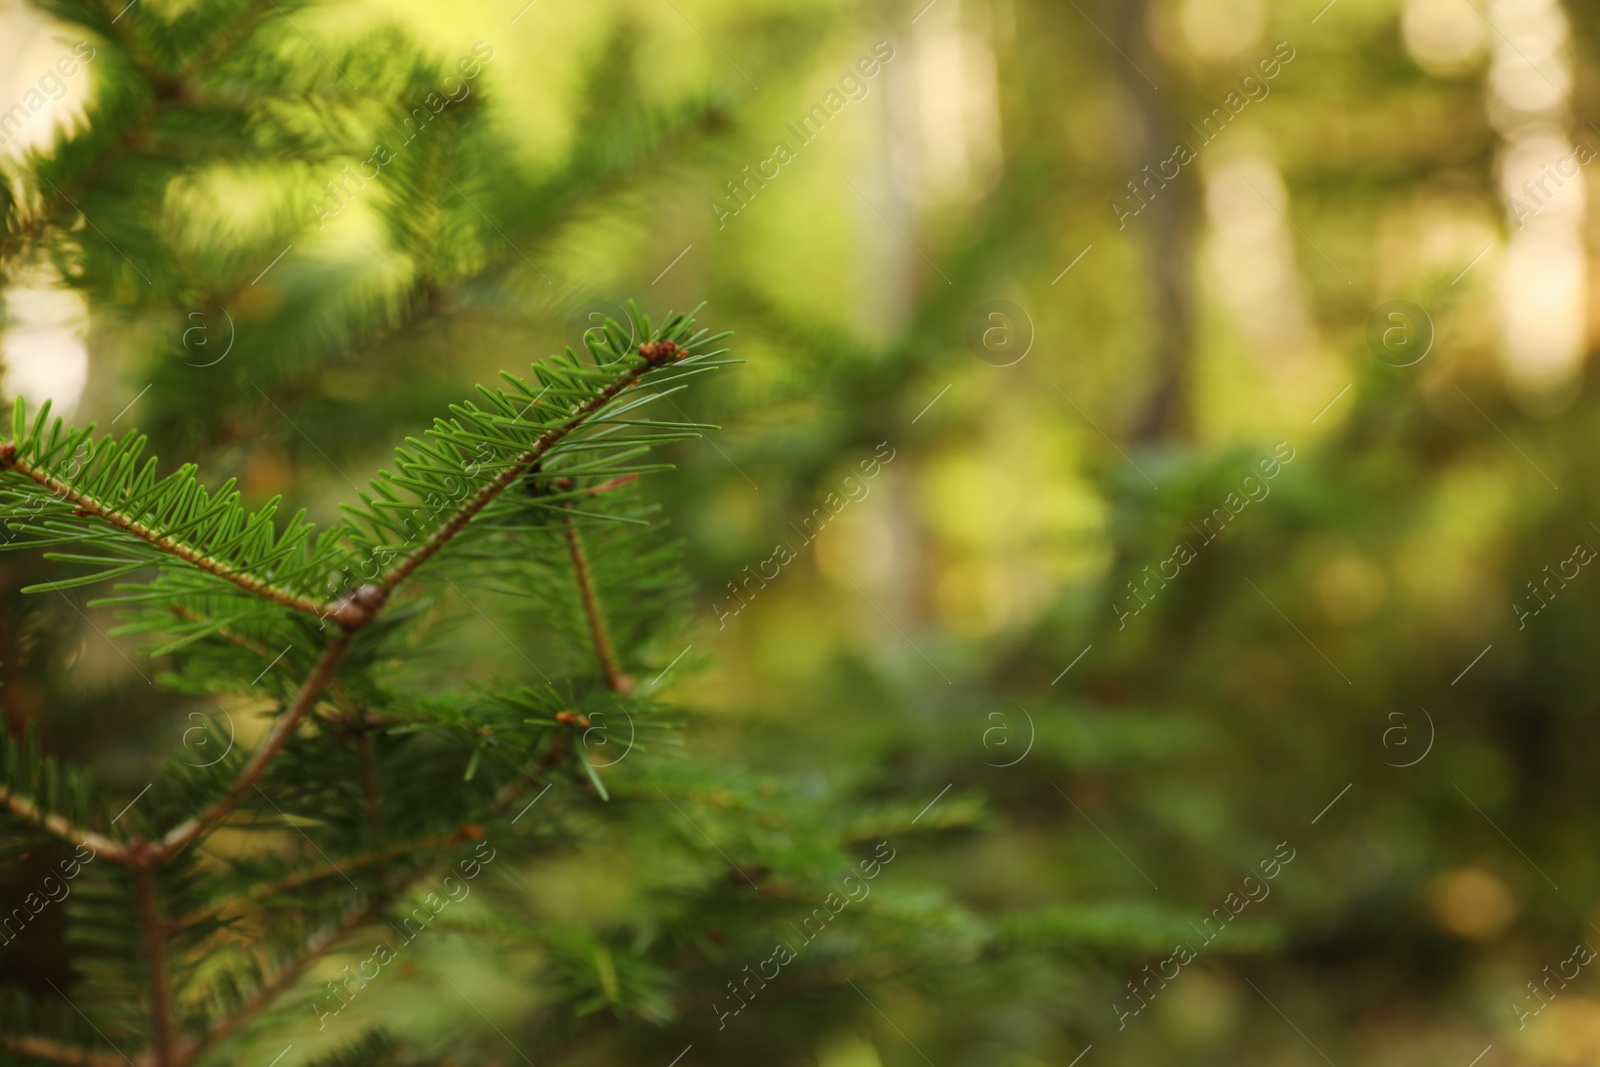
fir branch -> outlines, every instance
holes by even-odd
[[[376,621],[391,592],[472,525],[441,568],[478,535],[510,560],[536,536],[549,558],[550,591],[587,680],[594,676],[564,578],[563,547],[570,552],[590,633],[611,691],[632,688],[619,663],[638,659],[629,588],[653,576],[654,556],[629,557],[633,572],[619,573],[610,538],[577,529],[578,503],[638,479],[632,459],[650,444],[694,436],[692,424],[627,420],[625,415],[662,394],[629,395],[710,369],[707,355],[668,370],[704,340],[677,317],[653,335],[645,319],[638,348],[614,339],[607,359],[538,368],[549,398],[528,423],[498,390],[485,411],[473,407],[376,492],[372,539],[350,522],[319,539],[300,513],[283,527],[272,520],[277,501],[247,512],[230,484],[210,494],[188,466],[159,481],[137,435],[95,442],[88,431],[20,427],[0,444],[0,532],[5,547],[92,546],[46,557],[95,566],[96,573],[36,585],[45,591],[155,570],[156,579],[111,602],[139,613],[123,633],[161,630],[179,637],[151,655],[179,654],[180,682],[203,687],[244,658],[226,641],[264,659],[279,657],[285,629],[305,648],[309,631],[291,612],[339,623],[261,741],[229,783],[232,762],[208,773],[163,775],[179,788],[151,818],[166,834],[120,841],[81,827],[107,823],[90,805],[87,777],[75,783],[26,754],[0,783],[0,812],[129,867],[131,885],[120,878],[97,888],[116,904],[90,915],[85,943],[106,951],[108,983],[85,971],[95,993],[147,1046],[124,1056],[0,1029],[0,1053],[91,1067],[185,1067],[203,1058],[231,1060],[233,1041],[323,957],[445,856],[431,850],[481,834],[469,819],[503,819],[573,754],[570,731],[502,766],[509,780],[489,798],[475,787],[447,796],[454,832],[396,845],[382,842],[379,799],[398,806],[430,784],[429,773],[412,780],[387,760],[420,769],[431,752],[385,743],[374,752],[372,731],[401,720],[365,710],[392,712],[379,676],[394,648],[373,642],[377,665],[349,649],[358,633]],[[189,140],[210,137],[206,157],[316,161],[346,138],[338,116],[276,113],[300,94],[319,113],[325,76],[298,74],[297,57],[342,71],[307,37],[313,56],[280,47],[267,22],[285,13],[269,0],[197,5],[169,18],[121,20],[122,0],[77,0],[46,5],[105,39],[120,71],[90,112],[91,137],[61,138],[55,158],[40,158],[23,186],[38,189],[24,218],[1,190],[0,265],[35,239],[65,265],[75,244],[88,265],[68,283],[99,295],[128,272],[99,246],[74,237],[84,207],[144,196],[186,168]],[[306,797],[331,798],[326,818],[361,855],[290,873],[274,862],[255,887],[249,869],[215,887],[189,846],[256,811],[249,798],[270,769],[307,784]],[[565,172],[535,196],[512,196],[525,229],[567,212],[589,189],[651,174],[687,122],[627,123],[585,142]],[[314,929],[299,924],[286,942],[271,925],[273,949],[207,960],[204,921],[251,910],[271,920],[297,889],[358,868],[380,889]],[[150,287],[154,304],[239,273],[236,268],[196,270],[158,226],[112,206],[106,213],[136,236],[153,281],[104,234],[100,235]],[[403,529],[385,520],[407,506],[388,490],[427,491],[479,443],[491,445],[496,466],[469,474],[465,501],[453,490],[422,525]],[[418,315],[458,267],[425,268],[410,310],[335,323],[331,333],[356,348],[362,331],[385,335]],[[301,724],[331,707],[357,721],[358,763],[331,730],[300,747]],[[504,498],[517,481],[573,475],[598,484],[553,496]],[[451,263],[451,227],[441,215],[427,231],[417,262]],[[354,560],[374,582],[330,602],[323,580],[347,575]],[[448,178],[446,143],[428,141],[426,180]],[[714,105],[679,109],[714,129]],[[396,201],[438,205],[432,189]],[[321,885],[307,896],[326,903],[333,889]],[[355,765],[361,788],[337,779]],[[540,816],[558,817],[562,805],[549,800]],[[370,833],[353,798],[364,794]],[[565,525],[566,546],[552,538],[557,521]]]
[[[322,602],[289,592],[233,567],[168,535],[159,533],[142,522],[89,494],[81,492],[49,471],[18,456],[18,442],[13,440],[0,444],[0,469],[11,469],[27,477],[73,507],[77,513],[98,517],[118,529],[137,537],[153,548],[189,563],[201,570],[230,582],[255,595],[294,609],[319,616],[324,614]]]
[[[254,903],[313,882],[337,876],[401,856],[427,852],[458,843],[470,837],[469,824],[448,833],[377,849],[290,874],[281,879],[254,887],[245,893],[196,910],[169,922],[168,931],[177,931],[218,916],[230,906]],[[488,806],[487,814],[494,816],[504,815],[515,801],[529,792],[560,759],[560,750],[553,749],[539,762],[534,774],[525,774],[502,788]]]
[[[616,379],[578,406],[571,419],[540,436],[534,446],[516,458],[496,477],[465,502],[450,519],[437,529],[416,549],[408,554],[376,583],[381,590],[389,591],[396,587],[436,554],[469,524],[473,518],[514,484],[558,443],[586,424],[590,418],[637,381],[635,375]]]
[[[124,1067],[128,1061],[119,1053],[108,1053],[93,1051],[43,1037],[31,1035],[16,1035],[0,1033],[0,1046],[20,1054],[78,1067]]]
[[[300,723],[330,683],[349,643],[350,637],[342,635],[333,640],[324,651],[289,707],[248,761],[229,790],[201,815],[185,821],[167,833],[159,845],[163,853],[170,857],[216,825],[234,809],[286,744]]]
[[[337,677],[356,634],[375,622],[393,590],[489,509],[487,539],[500,547],[508,531],[553,531],[553,516],[562,523],[586,619],[607,685],[616,693],[630,690],[602,612],[595,580],[610,575],[598,548],[592,565],[576,523],[576,503],[637,481],[636,457],[653,443],[690,437],[702,427],[622,418],[661,394],[622,397],[648,379],[652,387],[713,368],[708,356],[689,349],[708,341],[705,330],[688,337],[687,317],[675,315],[654,335],[641,319],[641,335],[655,337],[634,349],[614,330],[610,350],[591,367],[573,355],[537,368],[544,389],[537,394],[513,375],[514,395],[480,388],[491,407],[454,407],[460,421],[436,422],[433,446],[413,441],[417,454],[401,453],[400,473],[375,480],[377,500],[364,496],[372,537],[347,520],[341,547],[330,536],[311,543],[312,528],[298,514],[281,535],[270,520],[277,502],[247,513],[227,486],[212,495],[198,485],[189,466],[158,482],[152,460],[138,461],[145,440],[136,434],[94,442],[89,431],[46,427],[43,411],[28,433],[19,409],[14,440],[0,443],[0,467],[28,481],[10,490],[12,528],[32,534],[30,546],[80,542],[112,551],[60,558],[110,566],[111,570],[72,582],[95,581],[154,564],[162,568],[156,582],[118,603],[159,603],[129,630],[170,627],[173,618],[194,629],[168,651],[213,635],[265,657],[255,625],[235,630],[237,593],[227,591],[231,606],[214,613],[205,600],[222,592],[211,577],[231,583],[253,598],[333,620],[340,626],[262,741],[220,796],[157,839],[120,842],[78,827],[86,813],[45,814],[37,800],[8,791],[31,780],[26,775],[0,788],[0,807],[67,840],[83,843],[132,870],[135,933],[128,959],[141,962],[152,1045],[138,1056],[138,1067],[185,1067],[271,1006],[308,967],[420,875],[384,877],[384,890],[303,949],[203,1030],[190,1030],[178,1016],[178,979],[187,963],[180,932],[355,868],[371,868],[482,834],[468,819],[499,817],[568,755],[559,738],[486,802],[461,812],[461,829],[311,868],[202,906],[170,865],[188,848],[231,817],[325,698],[358,725],[359,763],[368,822],[378,831],[380,796],[369,728],[389,721],[345,697]],[[371,583],[327,605],[297,592],[363,550],[385,563],[398,555],[392,534],[407,535],[385,516],[409,507],[394,490],[416,493],[437,514],[431,493],[466,455],[487,445],[497,465],[471,471],[464,503],[452,489],[450,507],[429,536]],[[112,1062],[97,1054],[50,1045],[58,1062]],[[533,493],[491,506],[524,477]],[[528,423],[521,416],[548,393],[548,405]],[[72,519],[89,520],[90,533],[79,531]],[[184,914],[169,919],[163,901]]]
[[[263,22],[274,14],[284,15],[275,3],[262,3],[258,0],[252,0],[200,50],[186,62],[176,76],[179,81],[186,82],[202,71],[217,65],[238,46],[250,37]]]
[[[96,854],[125,865],[129,860],[129,850],[125,845],[101,834],[75,825],[63,815],[44,812],[38,805],[0,785],[0,803],[14,815],[74,845],[88,845]]]

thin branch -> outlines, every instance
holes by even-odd
[[[352,713],[339,713],[322,710],[315,713],[317,721],[337,730],[339,736],[366,728],[389,727],[411,725],[432,725],[437,721],[430,718],[380,715],[369,710]]]
[[[130,859],[126,845],[98,833],[77,826],[62,815],[44,812],[33,802],[0,786],[0,803],[14,815],[70,843],[90,846],[97,856],[102,856],[124,865]]]
[[[163,535],[91,496],[76,490],[71,485],[17,457],[15,442],[0,443],[0,466],[15,470],[74,506],[77,513],[93,515],[147,543],[158,550],[174,556],[263,598],[319,617],[324,614],[324,606],[320,601],[289,592],[235,569],[227,562],[213,558],[171,537]]]
[[[231,1035],[268,1007],[290,987],[309,965],[325,954],[342,938],[366,922],[381,910],[382,904],[375,901],[365,907],[353,909],[337,924],[308,941],[300,955],[285,965],[259,988],[232,1014],[214,1023],[203,1035],[187,1037],[172,1067],[184,1067],[209,1047]]]
[[[0,1034],[0,1046],[21,1054],[79,1067],[124,1067],[127,1062],[121,1054],[93,1051],[70,1045],[47,1038],[29,1035]]]
[[[199,909],[171,921],[168,930],[179,930],[214,917],[233,905],[253,903],[292,889],[403,855],[427,851],[459,842],[465,835],[462,830],[417,841],[410,841],[296,872],[279,880],[254,887],[246,893]]]
[[[167,928],[174,932],[218,915],[232,904],[252,903],[311,882],[343,875],[348,871],[372,865],[397,856],[423,852],[456,843],[468,837],[467,826],[452,832],[416,841],[405,842],[345,858],[289,875],[282,879],[255,887],[245,894],[197,910],[172,921]],[[503,815],[515,801],[528,792],[541,780],[540,776],[559,763],[559,752],[553,749],[540,761],[534,774],[525,774],[502,788],[489,804],[487,815]]]
[[[212,632],[257,655],[270,660],[275,656],[273,650],[227,626],[215,627]],[[207,623],[213,621],[181,605],[171,605],[168,610],[173,614],[190,622]]]
[[[504,815],[518,799],[523,796],[542,780],[542,776],[560,763],[563,756],[562,746],[553,743],[548,749],[533,773],[523,772],[520,777],[504,786],[499,793],[489,804],[488,814],[493,816]]]
[[[613,382],[580,405],[572,418],[560,426],[541,435],[532,449],[522,454],[495,478],[467,500],[451,519],[432,533],[424,543],[410,553],[375,583],[386,592],[395,588],[453,539],[474,517],[510,487],[554,446],[586,423],[590,417],[610,403],[617,395],[637,381],[638,373]],[[646,358],[650,366],[640,369],[640,374],[659,365],[658,360],[671,360],[672,354]]]
[[[604,620],[596,592],[594,588],[580,535],[572,519],[569,515],[564,517],[566,536],[581,598],[589,624],[594,645],[609,687],[613,692],[626,693],[632,691],[632,682],[620,669]]]
[[[338,926],[308,943],[304,953],[273,976],[232,1015],[215,1023],[203,1036],[185,1038],[174,1067],[185,1067],[207,1048],[230,1035],[281,996],[310,963],[330,950],[339,939],[379,913],[387,903],[385,898],[348,913]],[[403,854],[420,851],[455,842],[469,836],[467,826],[451,833],[372,852],[289,877],[270,886],[258,887],[245,900],[260,899],[275,892]],[[536,779],[524,777],[506,786],[490,805],[490,810],[501,814]],[[168,930],[183,928],[216,914],[232,901],[176,919]],[[423,868],[390,888],[390,894],[400,894],[429,868]],[[547,770],[554,762],[554,757],[548,754],[538,769]]]
[[[637,471],[612,478],[607,481],[588,488],[584,490],[587,495],[595,496],[603,492],[609,491],[639,480],[639,475]]]
[[[301,955],[281,969],[265,983],[232,1015],[213,1024],[203,1036],[186,1038],[173,1067],[185,1067],[210,1046],[232,1034],[283,994],[310,964],[330,950],[340,939],[380,913],[393,898],[403,893],[429,869],[425,867],[388,886],[386,895],[359,909],[352,909],[337,926],[311,940]],[[450,834],[370,854],[345,862],[345,869],[379,861],[401,851],[411,851],[466,837],[467,827]],[[509,802],[515,795],[515,783],[494,803]],[[316,872],[318,877],[334,872],[331,864],[327,869]]]
[[[170,979],[166,956],[166,928],[161,912],[152,864],[160,855],[141,852],[132,868],[133,880],[138,906],[139,923],[145,947],[145,959],[150,985],[149,992],[154,1033],[154,1054],[158,1067],[176,1067],[175,1050],[176,1035]]]
[[[218,63],[230,53],[234,47],[250,35],[266,17],[276,12],[276,4],[271,5],[273,12],[267,10],[268,5],[253,1],[224,27],[182,67],[177,77],[178,82],[185,82],[201,70]]]
[[[214,1023],[203,1036],[186,1038],[173,1067],[184,1067],[210,1046],[226,1038],[268,1007],[289,988],[311,963],[325,954],[343,937],[380,913],[393,897],[404,892],[426,872],[425,868],[389,886],[385,896],[372,901],[364,907],[350,910],[336,926],[308,942],[302,954],[283,967],[242,1004],[235,1013]],[[429,845],[430,841],[442,842],[466,836],[465,829],[440,838],[370,854],[345,863],[346,869],[369,862],[376,862],[404,848],[415,849]]]
[[[160,848],[168,858],[196,839],[227,816],[239,803],[247,791],[252,788],[293,734],[300,723],[332,680],[334,673],[348,646],[349,636],[341,635],[331,642],[317,662],[287,711],[275,724],[267,737],[256,750],[226,794],[218,800],[202,815],[185,821],[167,833],[160,843]]]
[[[371,738],[371,724],[366,721],[366,716],[360,707],[351,705],[340,682],[335,680],[331,687],[334,706],[345,714],[349,727],[333,734],[338,740],[343,741],[354,735],[358,758],[361,768],[362,785],[368,822],[376,837],[381,836],[382,827],[380,794],[376,773],[376,764]],[[318,716],[320,722],[325,717]]]
[[[216,1022],[202,1037],[185,1039],[173,1067],[185,1067],[206,1049],[224,1039],[283,995],[308,966],[327,952],[343,937],[373,917],[429,870],[425,867],[389,888],[389,894],[347,914],[340,924],[311,942],[302,955],[277,973],[234,1013]],[[268,896],[281,888],[288,888],[403,854],[453,843],[467,836],[467,826],[444,835],[376,851],[301,875],[294,875],[272,886],[262,886],[251,893],[250,899]],[[489,807],[502,813],[532,779],[511,783]],[[192,925],[219,912],[229,901],[214,908],[175,920],[170,930]]]

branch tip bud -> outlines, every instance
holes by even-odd
[[[371,622],[388,598],[389,592],[387,588],[369,583],[363,585],[348,595],[333,602],[327,609],[327,615],[347,631],[358,630]]]

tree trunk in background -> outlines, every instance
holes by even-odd
[[[1154,330],[1149,371],[1154,384],[1132,428],[1134,439],[1148,443],[1187,435],[1191,427],[1187,400],[1193,309],[1191,248],[1195,197],[1189,187],[1197,176],[1184,173],[1157,194],[1127,230],[1140,245],[1151,284],[1148,311]],[[1167,158],[1183,137],[1177,132],[1171,110],[1180,102],[1177,81],[1151,46],[1147,26],[1149,0],[1108,0],[1110,22],[1106,31],[1125,56],[1109,55],[1108,65],[1142,119],[1128,164],[1129,175],[1142,175],[1142,168]]]

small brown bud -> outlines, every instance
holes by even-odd
[[[348,595],[337,600],[330,606],[328,613],[340,626],[348,631],[361,628],[373,619],[388,597],[388,589],[368,582]]]
[[[651,363],[660,363],[674,358],[681,350],[675,342],[668,340],[647,342],[640,346],[639,353]]]

